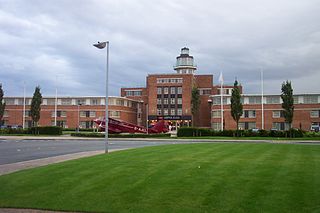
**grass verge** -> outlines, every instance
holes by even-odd
[[[0,176],[0,207],[6,207],[32,208],[58,210],[100,212],[320,212],[320,145],[254,144],[227,144],[187,144],[169,145],[128,150],[109,154],[80,159],[29,170],[22,171],[8,175]]]

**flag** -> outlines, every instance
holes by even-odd
[[[98,42],[97,44],[93,44],[93,46],[98,47],[96,48],[102,49],[106,47],[106,43],[108,42]]]
[[[224,82],[223,76],[221,71],[219,78],[220,85],[221,84],[225,83]]]

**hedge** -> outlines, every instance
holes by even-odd
[[[25,129],[20,128],[18,129],[14,129],[10,128],[2,129],[0,130],[0,134],[28,134],[45,135],[62,135],[62,129],[61,127],[53,126],[44,126],[40,127],[33,127]]]
[[[109,134],[108,137],[111,138],[167,138],[171,136],[171,134]],[[78,132],[80,133],[71,133],[71,136],[82,137],[89,137],[104,138],[105,136],[105,134],[103,133],[84,133]]]
[[[296,138],[305,136],[305,132],[299,129],[291,129],[287,131],[278,131],[270,130],[272,131],[262,130],[257,131],[247,130],[231,130],[215,131],[211,129],[201,128],[187,127],[183,127],[178,129],[177,136],[180,137],[191,137],[212,136],[218,136],[233,137],[237,136],[244,137],[288,137]]]

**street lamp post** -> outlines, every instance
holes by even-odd
[[[107,42],[99,42],[96,44],[94,44],[92,45],[99,49],[103,49],[107,46],[106,66],[106,98],[105,119],[105,152],[107,155],[108,151],[108,82],[109,64],[109,41],[105,41]]]

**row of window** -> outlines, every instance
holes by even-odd
[[[79,116],[82,117],[86,117],[95,118],[96,116],[96,111],[79,111]],[[120,117],[120,111],[116,111],[110,110],[108,112],[110,117]],[[58,110],[57,113],[57,117],[67,117],[67,111],[62,111]],[[30,110],[26,110],[25,113],[25,117],[31,117],[31,112]],[[4,111],[4,116],[2,117],[9,117],[9,114],[7,110]],[[51,117],[55,117],[55,111],[51,111]]]
[[[105,105],[104,100],[105,99],[58,99],[57,102],[58,105]],[[109,105],[124,106],[137,108],[137,103],[129,100],[127,100],[116,98],[109,98],[108,101],[109,101]],[[23,105],[23,99],[21,98],[16,99],[14,98],[4,98],[6,105]],[[51,99],[43,99],[42,101],[42,105],[55,105],[57,101],[53,98]],[[25,103],[27,105],[31,105],[31,100],[32,99],[28,98]],[[134,91],[137,92],[139,91]]]
[[[242,115],[241,118],[255,118],[256,116],[256,110],[244,110]],[[284,111],[282,110],[273,110],[272,113],[272,117],[275,118],[283,118],[284,116]],[[320,116],[320,110],[311,110],[310,113],[310,117],[313,118],[319,118]],[[212,118],[221,118],[221,110],[215,110],[213,111],[212,112]]]
[[[126,96],[142,96],[142,91],[140,90],[126,90],[125,93],[126,91]]]
[[[173,104],[177,104],[175,103],[180,104],[182,104],[182,98],[176,98],[178,99],[172,98],[171,99],[165,98],[163,99],[157,98],[157,104],[170,104],[168,103]]]
[[[163,109],[164,110],[158,108],[157,111],[157,115],[174,115],[172,116],[177,115],[182,115],[182,110],[181,108],[175,109],[165,109],[167,108]]]
[[[255,129],[256,127],[256,122],[239,122],[239,129],[242,130],[246,130]],[[284,122],[273,122],[272,125],[272,129],[275,130],[288,130],[289,128],[289,124]],[[221,123],[219,122],[213,122],[212,125],[212,129],[217,130],[217,131],[221,130]]]
[[[163,83],[183,83],[183,79],[181,78],[157,78],[157,82],[158,84]]]
[[[169,92],[170,90],[170,94],[182,94],[182,87],[157,87],[157,94],[169,94]]]
[[[316,95],[310,95],[306,96],[302,96],[302,99],[299,100],[299,96],[294,96],[294,104],[300,104],[298,103],[307,104],[314,104],[319,103],[318,96]],[[242,105],[244,102],[244,98],[247,98],[246,104],[261,104],[261,97],[257,96],[250,96],[248,97],[241,97],[241,101]],[[279,96],[267,96],[265,99],[265,103],[268,104],[280,104],[281,102],[281,97]],[[217,96],[213,98],[213,104],[216,105],[220,105],[221,103],[221,97]],[[223,97],[223,104],[226,104],[230,102],[230,97]]]

